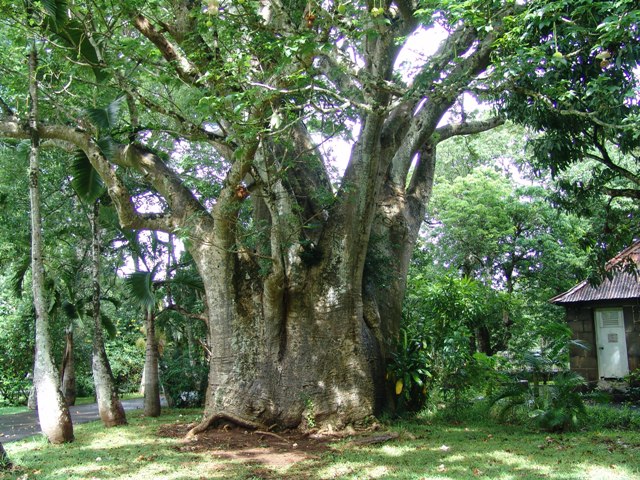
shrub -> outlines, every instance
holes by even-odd
[[[34,321],[27,306],[22,306],[23,310],[7,311],[0,310],[0,396],[8,405],[26,405],[27,399],[32,382],[29,378],[33,370],[34,334],[33,327]]]
[[[617,407],[609,405],[593,405],[586,407],[586,420],[585,425],[591,430],[617,429],[626,430],[640,430],[640,411],[625,406]]]
[[[508,419],[522,420],[530,422],[536,427],[548,431],[564,431],[577,428],[586,417],[586,407],[578,390],[585,385],[584,378],[573,372],[562,372],[555,376],[553,383],[543,385],[530,383],[526,380],[514,379],[509,381],[489,399],[489,404],[497,414],[498,418],[503,421]]]
[[[165,395],[169,404],[178,408],[184,408],[202,406],[204,402],[204,397],[206,389],[208,369],[206,363],[198,359],[189,359],[189,356],[181,352],[177,349],[173,349],[170,353],[166,351],[160,363],[161,377]]]
[[[441,399],[455,412],[469,406],[474,396],[493,381],[495,361],[485,354],[473,354],[474,347],[471,340],[477,327],[502,319],[506,300],[479,282],[468,278],[458,279],[450,276],[434,281],[419,274],[411,278],[408,292],[403,311],[403,326],[388,368],[388,377],[396,393],[398,410],[418,411],[429,400]]]
[[[114,340],[110,340],[106,342],[105,346],[116,386],[120,392],[128,393],[138,391],[140,386],[144,364],[144,351],[132,344],[118,338]]]

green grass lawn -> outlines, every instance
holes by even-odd
[[[0,406],[0,415],[9,415],[11,414],[20,413],[28,411],[28,408],[25,406]]]
[[[558,480],[589,479],[640,479],[640,432],[609,430],[554,434],[532,432],[521,426],[506,426],[477,421],[456,425],[440,421],[417,420],[392,422],[384,425],[383,430],[396,432],[398,437],[382,444],[356,445],[349,438],[333,442],[328,450],[302,462],[278,467],[241,461],[216,451],[180,451],[181,439],[159,437],[156,432],[161,425],[194,422],[200,418],[200,410],[179,411],[173,410],[156,419],[144,418],[140,412],[128,413],[130,425],[106,430],[97,422],[76,426],[76,442],[60,446],[48,445],[42,436],[4,445],[17,469],[0,475],[1,479],[162,479],[175,480],[198,479],[238,479],[247,480],[270,479],[405,479],[410,480],[445,479],[554,479]]]

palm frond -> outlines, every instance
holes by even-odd
[[[153,309],[155,305],[155,297],[153,291],[153,274],[150,272],[134,272],[125,278],[125,282],[133,299],[143,308],[149,311]]]
[[[19,156],[22,156],[25,160],[28,156],[30,151],[31,145],[31,141],[29,140],[23,140],[19,142],[15,148],[15,150]]]
[[[103,327],[106,331],[110,339],[114,339],[116,337],[117,331],[115,324],[110,317],[107,316],[103,314],[101,316],[101,322]]]
[[[100,150],[104,156],[108,159],[113,159],[115,151],[115,143],[110,136],[106,136],[97,140],[97,144]]]
[[[24,281],[26,274],[29,269],[31,265],[31,260],[29,256],[23,256],[15,265],[15,269],[13,273],[9,279],[9,284],[11,289],[17,298],[21,298],[24,290]]]
[[[101,297],[101,300],[104,301],[111,303],[114,307],[118,308],[121,306],[122,302],[116,298],[114,297],[109,297]]]
[[[39,0],[42,7],[46,14],[53,18],[57,24],[61,25],[66,21],[67,5],[67,0]]]
[[[74,156],[72,161],[70,170],[72,175],[71,185],[81,199],[88,203],[92,203],[101,196],[104,190],[104,184],[98,173],[91,164],[86,154],[82,151],[78,151]]]
[[[92,108],[87,109],[87,114],[91,120],[100,130],[109,131],[116,125],[119,119],[120,109],[122,103],[125,98],[126,97],[122,96],[116,99],[104,107]]]
[[[189,272],[181,270],[177,272],[175,276],[171,279],[171,283],[177,286],[183,286],[191,289],[200,291],[204,291],[204,284],[201,277],[197,273],[193,272]]]
[[[80,315],[76,305],[75,304],[68,301],[63,301],[61,306],[62,310],[67,317],[71,319],[75,319],[79,317]]]

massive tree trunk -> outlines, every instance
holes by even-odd
[[[67,406],[71,406],[75,405],[77,391],[76,388],[76,381],[74,351],[74,344],[73,331],[72,327],[68,327],[65,333],[66,340],[61,369],[60,369],[62,392]]]
[[[34,376],[39,423],[42,431],[52,444],[73,441],[73,429],[68,408],[60,389],[60,378],[53,360],[49,327],[45,288],[43,255],[42,224],[40,209],[41,204],[39,182],[39,139],[37,120],[37,100],[38,96],[36,74],[38,62],[35,41],[29,53],[30,120],[31,146],[29,157],[30,162],[29,166],[32,244],[32,285],[36,318],[36,344]]]
[[[338,428],[348,423],[360,421],[374,413],[373,375],[375,340],[363,320],[360,284],[346,278],[343,265],[348,261],[349,252],[333,254],[327,250],[329,259],[320,266],[287,277],[260,279],[256,270],[239,265],[228,273],[215,290],[207,289],[207,299],[215,321],[210,323],[212,356],[206,407],[206,414],[229,413],[267,425],[276,424],[283,427],[298,427],[304,420],[310,425],[331,425]],[[214,252],[207,252],[199,262],[204,275],[210,272],[220,277]],[[336,249],[341,247],[338,240],[334,239]]]
[[[144,383],[144,415],[152,417],[156,417],[160,415],[161,411],[160,397],[158,345],[155,333],[155,316],[152,309],[148,308],[145,313],[145,335],[146,341],[144,371],[143,375]]]
[[[99,202],[95,201],[90,215],[92,234],[92,306],[94,323],[92,361],[92,370],[99,414],[103,424],[107,427],[122,425],[127,423],[124,409],[118,395],[104,344],[103,326],[100,311],[101,307],[100,266],[100,250],[99,209]]]

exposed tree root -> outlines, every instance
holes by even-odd
[[[216,413],[207,417],[199,424],[194,427],[186,434],[186,438],[191,438],[194,436],[207,430],[218,421],[226,421],[250,430],[268,430],[265,426],[259,423],[236,416],[228,413],[220,412],[221,413]]]
[[[256,430],[254,433],[258,435],[261,435],[270,436],[274,438],[278,439],[286,443],[291,443],[289,440],[279,435],[272,432],[260,430]]]

